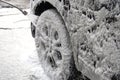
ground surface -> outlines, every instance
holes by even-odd
[[[44,73],[38,61],[37,56],[35,49],[34,40],[31,35],[30,28],[30,22],[27,16],[25,16],[19,12],[19,11],[15,9],[10,9],[10,8],[8,9],[0,9],[0,80],[46,80],[44,79],[49,80]],[[36,66],[37,64],[37,68]]]

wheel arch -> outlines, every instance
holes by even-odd
[[[34,8],[33,13],[38,16],[39,16],[45,11],[49,9],[53,9],[57,10],[50,2],[46,1],[41,1],[39,4],[38,2]]]
[[[50,9],[54,9],[60,16],[59,18],[61,19],[63,24],[64,24],[66,28],[68,33],[69,33],[67,26],[67,22],[66,24],[63,14],[62,16],[62,10],[63,4],[62,6],[58,5],[62,3],[58,2],[59,0],[58,1],[54,0],[56,1],[50,0],[45,0],[47,1],[41,0],[36,1],[38,2],[33,3],[33,4],[32,8],[31,6],[32,14],[39,17],[40,15],[41,17],[41,14],[45,11]],[[36,18],[35,22],[36,24],[36,22],[38,18]],[[31,22],[34,23],[34,22],[35,21]]]
[[[41,14],[45,11],[50,9],[54,9],[60,16],[59,18],[63,21],[62,22],[65,26],[67,30],[68,34],[69,34],[67,23],[68,22],[64,22],[66,21],[63,15],[62,16],[63,10],[63,6],[65,5],[60,5],[63,3],[59,0],[36,0],[35,2],[31,2],[32,6],[31,4],[31,9],[32,13],[31,14],[36,16],[32,16],[35,17],[37,16],[37,19],[36,17],[34,21],[31,22],[36,26],[36,22],[37,22],[39,16],[41,16]]]

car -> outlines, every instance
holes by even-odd
[[[35,40],[35,43],[40,62],[45,72],[50,78],[52,80],[119,80],[120,78],[120,26],[119,21],[120,23],[119,17],[120,19],[120,4],[119,0],[31,0],[30,2],[30,6],[31,12],[30,12],[32,20],[31,21],[31,29],[32,35]]]

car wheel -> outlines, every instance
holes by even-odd
[[[50,9],[42,13],[38,20],[36,28],[36,32],[35,37],[36,46],[39,58],[40,61],[43,68],[45,72],[51,79],[52,80],[67,80],[70,74],[70,61],[72,58],[72,53],[71,48],[70,39],[67,29],[63,20],[59,13],[55,10],[54,9]]]

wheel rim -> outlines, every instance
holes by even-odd
[[[59,14],[54,10],[48,10],[46,11],[42,14],[41,15],[38,21],[36,32],[37,33],[36,36],[35,40],[38,53],[40,60],[41,63],[45,71],[48,75],[49,76],[53,79],[51,80],[66,80],[66,78],[68,78],[70,71],[69,71],[71,55],[72,55],[71,53],[71,49],[69,36],[66,28],[65,25],[61,19]]]

